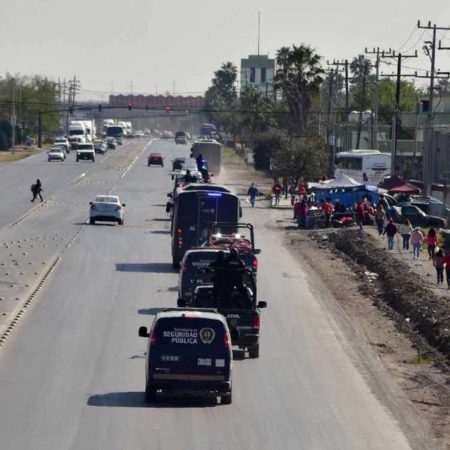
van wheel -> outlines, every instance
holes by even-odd
[[[124,224],[124,220],[123,219],[119,219],[118,222],[119,225],[123,225]]]
[[[155,387],[150,386],[146,386],[145,395],[145,399],[146,403],[154,403],[156,402],[157,390]]]
[[[179,269],[180,267],[180,263],[174,259],[173,258],[172,267],[175,269]]]
[[[95,219],[91,218],[90,219],[89,221],[90,225],[95,225]]]
[[[252,358],[258,358],[259,356],[259,344],[256,345],[252,347],[248,348],[249,357]]]
[[[230,390],[228,394],[223,396],[221,396],[221,404],[228,405],[232,403],[232,390],[230,387]]]

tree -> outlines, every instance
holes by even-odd
[[[285,47],[280,48],[277,53],[277,67],[274,81],[275,89],[280,90],[286,103],[290,116],[291,122],[291,126],[297,133],[302,133],[306,130],[308,121],[308,112],[310,111],[312,103],[312,98],[318,95],[320,86],[323,81],[322,75],[325,73],[320,64],[321,58],[311,47],[303,44],[299,46]]]
[[[239,110],[237,114],[239,117],[239,127],[241,135],[248,136],[252,139],[258,134],[266,132],[272,127],[276,125],[272,101],[260,93],[256,87],[252,85],[247,85],[241,93],[239,100]]]

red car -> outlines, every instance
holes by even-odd
[[[164,167],[164,159],[161,153],[150,153],[148,159],[148,166],[154,165],[158,165],[162,167]]]

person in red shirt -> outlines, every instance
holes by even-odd
[[[272,188],[272,192],[274,193],[275,197],[275,205],[279,205],[282,191],[282,185],[277,181],[276,181]]]
[[[442,250],[438,250],[440,251],[437,251],[433,258],[433,264],[436,270],[437,278],[437,284],[442,284],[444,279],[443,278],[443,277],[445,258],[444,254]]]
[[[436,232],[434,228],[430,228],[427,236],[428,252],[430,261],[434,256],[435,250],[438,243],[438,237]]]
[[[355,209],[356,218],[357,224],[361,230],[363,229],[363,225],[365,217],[365,211],[363,203],[360,201],[358,201],[356,206]]]
[[[306,219],[308,212],[309,208],[307,202],[305,198],[303,198],[303,199],[295,204],[294,213],[295,218],[297,219],[298,227],[299,228],[306,228]]]
[[[328,199],[326,199],[321,208],[321,210],[325,216],[325,227],[330,227],[331,222],[331,218],[333,211],[333,206],[330,200]]]
[[[303,183],[299,183],[297,191],[299,196],[301,197],[306,195],[307,193],[306,189]]]

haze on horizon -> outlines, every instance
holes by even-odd
[[[195,0],[188,2],[169,0],[124,0],[96,1],[80,0],[76,2],[65,0],[13,0],[0,14],[0,77],[6,73],[39,74],[55,79],[68,79],[76,75],[81,82],[82,97],[87,98],[106,99],[110,93],[163,93],[167,91],[188,95],[202,95],[209,85],[214,72],[223,62],[231,61],[239,67],[241,58],[257,52],[257,35],[258,11],[261,11],[261,53],[273,56],[280,47],[303,43],[311,45],[326,60],[351,58],[364,52],[365,47],[390,48],[410,53],[417,48],[420,57],[404,64],[410,73],[416,68],[424,70],[429,68],[429,61],[422,51],[423,41],[431,37],[431,32],[417,29],[417,19],[425,23],[430,20],[440,26],[450,26],[450,2],[446,0],[434,0],[431,9],[429,3],[417,0],[379,0],[375,6],[354,0],[348,0],[340,3],[329,0],[321,2],[300,2],[296,0],[280,0],[276,2],[265,0],[229,0],[226,4],[217,0]],[[437,67],[443,71],[450,71],[450,51],[440,51],[437,57]],[[438,32],[443,46],[450,47],[450,32]],[[395,69],[386,66],[382,69],[388,74]]]

